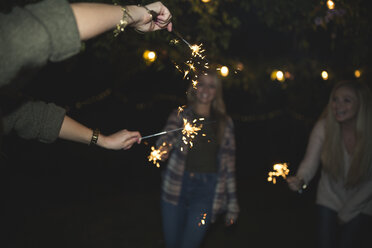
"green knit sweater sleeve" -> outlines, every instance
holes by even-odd
[[[59,134],[64,118],[66,112],[64,108],[59,107],[52,103],[45,103],[40,101],[32,102],[31,101],[24,104],[10,114],[3,118],[3,123],[4,133],[7,134],[13,131],[17,133],[21,138],[28,139],[36,139],[42,142],[46,143],[50,143],[54,141],[58,138]]]
[[[44,65],[49,61],[60,61],[69,57],[79,52],[81,47],[81,43],[78,28],[71,8],[69,4],[66,0],[44,0],[36,3],[27,5],[24,8],[18,7],[13,8],[11,12],[7,14],[0,14],[0,87],[10,83],[23,69],[36,68]]]

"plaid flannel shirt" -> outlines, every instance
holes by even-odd
[[[232,220],[235,222],[239,213],[239,208],[236,193],[235,166],[235,144],[234,127],[232,119],[228,117],[222,142],[219,149],[217,161],[218,177],[213,203],[211,220],[214,222],[219,214],[226,213],[226,220]],[[181,190],[182,184],[182,180],[185,168],[185,163],[189,147],[182,142],[182,132],[170,132],[165,135],[160,137],[156,143],[158,147],[165,142],[172,145],[169,156],[167,165],[162,174],[162,199],[172,204],[177,205]],[[167,131],[183,127],[183,117],[192,122],[192,112],[190,108],[186,108],[181,113],[175,110],[171,113],[167,121],[164,131]]]

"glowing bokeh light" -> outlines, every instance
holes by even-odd
[[[222,66],[220,69],[220,74],[224,77],[228,76],[229,72],[229,70],[227,66]]]
[[[329,9],[331,10],[335,8],[335,4],[332,0],[328,0],[327,3],[328,10]]]
[[[153,51],[145,50],[143,54],[143,57],[145,61],[151,63],[155,61],[157,56],[156,57],[156,53]]]
[[[285,78],[284,77],[284,73],[283,72],[279,70],[279,71],[276,72],[276,79],[280,82],[284,82]]]
[[[356,78],[360,78],[361,76],[361,71],[360,70],[356,70],[354,71],[354,75]]]

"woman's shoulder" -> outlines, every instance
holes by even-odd
[[[326,124],[326,120],[325,118],[321,118],[317,120],[314,126],[314,128],[318,128],[319,129],[323,128],[324,129]]]
[[[326,123],[326,119],[324,118],[320,118],[319,121],[318,119],[314,125],[312,132],[313,134],[323,137],[325,134]]]

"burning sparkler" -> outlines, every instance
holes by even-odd
[[[178,109],[178,115],[182,112],[183,112],[185,107],[187,106],[185,105],[181,106],[179,106]]]
[[[279,164],[274,164],[273,167],[274,171],[270,171],[268,174],[268,178],[266,179],[270,182],[273,182],[273,184],[276,184],[276,177],[282,176],[285,180],[286,178],[286,177],[289,173],[289,171],[287,163],[277,163]]]
[[[177,65],[179,64],[174,63],[177,70],[179,70],[182,74],[183,72],[183,78],[188,80],[191,79],[192,81],[193,86],[195,89],[198,83],[197,79],[199,75],[204,73],[204,70],[208,69],[209,67],[208,61],[205,60],[206,56],[203,54],[206,50],[202,48],[202,44],[197,45],[197,44],[192,45],[181,36],[177,31],[173,30],[172,33],[175,35],[181,40],[190,48],[191,52],[191,57],[183,63],[183,66]],[[180,42],[176,39],[172,39],[170,42],[171,44],[176,45]]]
[[[202,215],[201,213],[201,218],[199,223],[198,224],[199,227],[206,224],[206,221],[207,213],[203,213]]]
[[[149,156],[148,155],[148,159],[151,163],[151,160],[159,169],[160,165],[158,161],[161,161],[163,156],[168,153],[167,149],[168,147],[166,143],[167,142],[163,142],[163,144],[157,149],[156,150],[154,146],[151,147],[151,152]],[[171,145],[172,144],[168,145],[171,146]]]
[[[194,119],[192,123],[188,122],[186,118],[183,118],[183,120],[184,124],[182,128],[178,128],[166,131],[164,131],[150,135],[142,137],[141,140],[142,140],[153,137],[163,135],[168,133],[182,130],[182,135],[183,133],[185,138],[183,138],[185,145],[186,144],[189,142],[185,142],[185,140],[190,140],[194,138],[197,133],[197,131],[201,130],[202,124],[201,124],[198,126],[195,124],[197,120],[203,121],[204,119],[205,118]],[[181,106],[179,109],[179,111],[183,110]]]
[[[190,149],[193,145],[193,140],[198,133],[198,131],[200,131],[203,125],[201,123],[198,127],[195,123],[198,121],[196,120],[204,121],[204,118],[194,119],[192,123],[188,122],[186,118],[183,118],[184,123],[184,127],[182,131],[183,136],[182,138],[183,142],[187,145],[188,144],[190,145]]]
[[[180,34],[180,33],[173,29],[172,32],[174,34],[180,39],[187,45],[191,48],[191,47],[190,43],[185,40]]]

